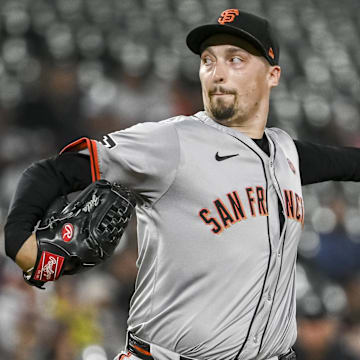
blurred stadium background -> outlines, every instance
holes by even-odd
[[[237,7],[263,15],[271,19],[279,35],[281,46],[280,62],[283,70],[281,86],[273,91],[270,126],[279,126],[298,138],[326,144],[360,146],[360,0],[237,0],[0,0],[0,189],[0,244],[0,360],[101,360],[112,359],[124,344],[128,305],[136,274],[136,223],[132,223],[120,248],[112,259],[103,266],[81,276],[65,277],[45,291],[36,290],[25,285],[19,269],[4,255],[3,226],[10,200],[20,174],[31,162],[57,153],[67,143],[81,136],[101,138],[103,134],[145,121],[156,121],[178,114],[190,114],[203,108],[197,72],[199,60],[184,46],[187,30],[226,9]],[[299,249],[297,280],[299,335],[296,346],[300,360],[360,360],[360,185],[353,183],[329,183],[304,188],[306,223]]]

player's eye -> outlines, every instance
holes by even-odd
[[[240,56],[235,56],[231,58],[231,62],[237,64],[243,63],[241,62],[243,61],[242,58]]]
[[[204,65],[211,65],[212,63],[212,61],[210,57],[208,56],[204,56],[201,60]]]

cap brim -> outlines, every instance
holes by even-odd
[[[212,24],[200,26],[194,29],[188,34],[186,39],[186,43],[189,49],[196,54],[201,54],[201,46],[204,41],[211,36],[217,34],[230,34],[242,38],[246,40],[257,48],[261,52],[263,56],[272,61],[274,59],[270,59],[265,49],[261,43],[253,36],[249,33],[244,30],[228,25]]]

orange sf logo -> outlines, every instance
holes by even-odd
[[[275,58],[274,52],[272,48],[270,48],[268,52],[268,54],[272,59],[276,59]]]
[[[219,23],[223,25],[226,23],[229,23],[234,21],[236,16],[240,15],[239,14],[239,10],[237,9],[230,9],[226,10],[221,13],[221,17],[219,17],[218,22]]]

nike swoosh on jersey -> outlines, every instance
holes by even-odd
[[[240,154],[235,154],[223,156],[220,156],[218,153],[218,151],[215,156],[215,158],[217,161],[221,161],[234,157],[239,155]]]

